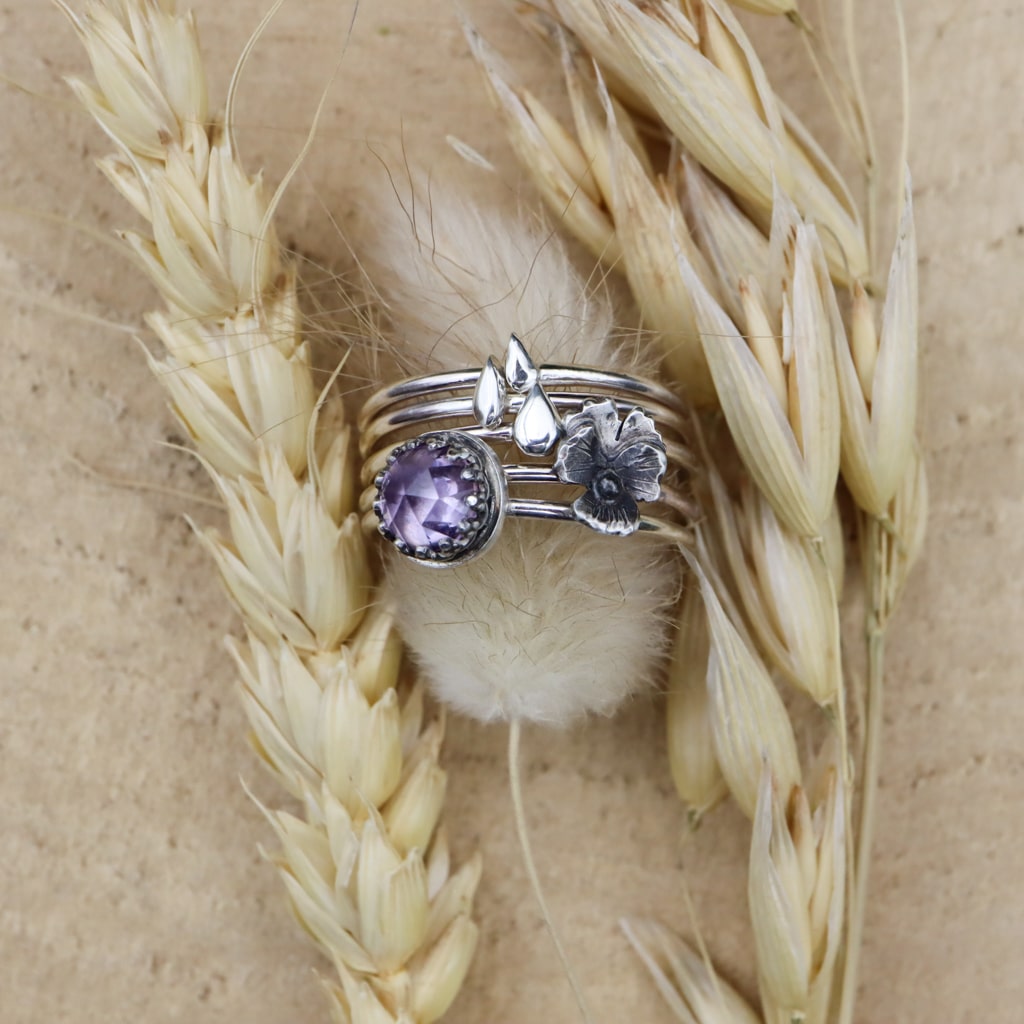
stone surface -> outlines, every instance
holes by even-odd
[[[480,473],[479,463],[475,458],[454,457],[450,445],[434,449],[422,443],[400,452],[384,473],[379,488],[380,509],[378,513],[383,529],[412,549],[426,547],[437,554],[452,544],[460,548],[467,538],[460,524],[478,517],[478,512],[471,506],[486,497],[488,487],[483,477],[465,478],[465,471]]]
[[[5,1024],[69,1021],[84,1024],[274,1024],[328,1020],[314,971],[330,972],[292,921],[277,876],[258,851],[274,845],[265,821],[237,783],[242,775],[264,802],[281,803],[246,745],[233,668],[220,639],[237,626],[209,564],[181,516],[218,524],[202,474],[189,457],[159,442],[183,440],[134,342],[153,292],[106,240],[134,219],[91,162],[109,146],[70,101],[61,76],[86,72],[75,36],[49,3],[9,0],[0,6],[0,182],[0,303],[0,577],[0,1016]],[[1015,0],[933,0],[906,4],[913,90],[912,158],[917,196],[925,411],[922,421],[934,505],[929,546],[893,631],[878,825],[857,1024],[1017,1024],[1024,1001],[1024,881],[1021,874],[1024,554],[1024,290],[1023,6]],[[690,837],[669,782],[659,705],[639,700],[612,720],[597,720],[566,735],[527,732],[523,751],[527,813],[552,912],[600,1018],[670,1024],[671,1017],[615,929],[620,914],[653,914],[687,932],[686,880],[713,956],[747,995],[756,996],[744,901],[749,825],[730,808],[714,814]],[[391,171],[403,175],[402,150],[439,180],[459,163],[445,141],[453,132],[506,174],[488,187],[495,201],[528,206],[511,153],[470,60],[451,5],[377,0],[360,6],[312,154],[285,200],[280,227],[314,277],[345,258],[347,238],[375,227],[352,193],[360,183],[386,181],[378,155],[389,147]],[[451,719],[446,742],[447,822],[455,861],[480,848],[486,865],[477,905],[482,940],[467,985],[445,1024],[569,1022],[579,1018],[528,893],[507,795],[504,730]],[[347,36],[353,6],[336,0],[285,3],[240,81],[239,139],[246,162],[279,181],[297,152]],[[895,156],[900,106],[890,0],[856,4],[882,156]],[[198,0],[195,5],[218,103],[247,37],[270,6],[267,0]],[[557,61],[512,24],[496,0],[464,0],[465,7],[544,100],[556,94]],[[808,110],[812,76],[787,25],[753,22],[775,55],[769,69],[814,128],[828,127],[827,114]]]

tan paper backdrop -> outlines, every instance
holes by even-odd
[[[0,1022],[288,1022],[326,1019],[314,973],[322,965],[290,919],[277,879],[256,850],[269,832],[238,784],[241,775],[266,796],[272,791],[245,745],[231,667],[219,641],[236,623],[181,513],[209,521],[215,512],[162,489],[210,494],[190,458],[159,444],[179,434],[132,338],[153,296],[134,268],[95,238],[132,221],[91,162],[106,149],[98,130],[69,102],[61,75],[84,72],[84,58],[62,17],[41,0],[7,0],[0,8],[0,203],[0,580]],[[1024,1012],[1024,931],[1021,653],[1024,341],[1024,6],[1015,0],[908,0],[926,407],[924,422],[934,508],[927,562],[915,578],[893,642],[879,830],[865,953],[860,1022],[1018,1022]],[[556,916],[602,1020],[670,1021],[615,927],[619,914],[653,913],[686,929],[680,878],[681,813],[667,774],[659,706],[641,699],[612,720],[594,722],[565,736],[527,735],[527,788],[535,845]],[[448,3],[364,1],[327,107],[324,131],[284,210],[283,238],[323,265],[340,261],[343,249],[324,211],[360,229],[352,188],[379,178],[378,145],[395,150],[401,133],[411,160],[442,177],[454,161],[444,137],[453,132],[495,161],[513,188],[490,186],[498,202],[511,202],[518,177]],[[483,940],[467,986],[451,1014],[452,1023],[575,1021],[572,1003],[527,889],[513,837],[504,775],[504,730],[454,720],[446,759],[451,779],[448,813],[456,855],[481,847],[487,864],[478,903]],[[290,162],[336,59],[352,9],[349,0],[291,0],[270,29],[244,79],[241,115],[245,159],[277,179]],[[712,952],[748,994],[754,994],[749,941],[743,928],[745,825],[730,808],[713,816],[685,856]],[[215,94],[221,97],[233,62],[267,0],[198,0],[197,6]],[[898,105],[890,6],[863,3],[869,84],[885,139],[894,138]],[[494,1],[472,0],[466,6],[543,93],[554,69]],[[774,71],[806,110],[808,71],[788,32],[769,27]],[[116,488],[82,466],[149,488]]]

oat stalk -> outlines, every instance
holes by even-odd
[[[309,342],[303,338],[295,267],[279,247],[272,224],[275,203],[239,162],[230,116],[237,70],[224,120],[210,114],[195,22],[168,0],[93,0],[79,17],[58,0],[93,64],[94,84],[73,78],[70,87],[113,142],[116,151],[99,166],[147,225],[120,236],[167,305],[146,319],[166,351],[147,358],[224,502],[230,534],[196,529],[245,625],[245,642],[229,639],[254,748],[301,813],[261,807],[280,843],[274,861],[300,923],[332,962],[337,976],[323,982],[335,1020],[349,1024],[394,1021],[428,1024],[445,1013],[465,977],[477,937],[470,910],[481,867],[475,857],[453,872],[441,815],[446,777],[438,762],[445,719],[425,713],[422,685],[408,678],[390,609],[377,602],[357,512],[353,439],[331,377],[319,397]]]
[[[902,483],[885,517],[866,515],[862,517],[862,557],[869,604],[865,624],[865,640],[867,655],[864,738],[857,833],[856,868],[850,912],[837,1021],[841,1024],[849,1024],[853,1019],[854,1001],[867,898],[872,845],[874,840],[876,807],[882,748],[885,681],[885,645],[891,619],[900,601],[910,569],[919,556],[923,544],[927,505],[927,487],[920,456],[915,453]]]
[[[752,42],[724,0],[538,0],[517,7],[526,24],[560,56],[573,123],[569,128],[543,106],[471,27],[467,35],[519,157],[564,226],[608,266],[623,271],[669,375],[700,409],[720,411],[725,424],[703,449],[705,511],[694,567],[708,621],[703,624],[691,597],[685,602],[668,706],[669,748],[674,780],[695,825],[725,790],[754,821],[749,890],[764,1021],[851,1024],[864,914],[878,777],[886,630],[922,541],[928,502],[917,438],[917,263],[909,176],[902,185],[900,221],[886,288],[880,287],[871,256],[877,243],[877,148],[859,67],[852,2],[841,2],[848,68],[844,80],[827,34],[811,27],[793,5],[760,1],[740,5],[790,18],[811,54],[828,102],[864,161],[866,208],[863,216],[827,155],[775,94]],[[844,555],[835,498],[839,472],[857,504],[866,592],[867,690],[861,762],[854,771],[846,679],[838,642]],[[704,970],[674,951],[672,973],[657,964],[668,940],[653,930],[631,936],[681,1021],[732,1020],[724,1003],[696,1008],[680,996]],[[792,724],[775,690],[775,675],[820,705],[833,735],[812,766],[797,765]],[[905,117],[907,105],[904,24],[897,2]],[[844,317],[839,292],[849,289],[852,312]],[[827,793],[807,780],[831,778]],[[729,485],[715,467],[729,465]]]

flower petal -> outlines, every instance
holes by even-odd
[[[660,444],[646,440],[633,443],[619,450],[610,461],[610,466],[620,478],[626,490],[636,501],[657,501],[661,494],[660,479],[667,469],[667,456]]]
[[[566,430],[570,433],[582,429],[582,423],[593,423],[599,448],[605,451],[611,451],[618,441],[620,423],[617,409],[613,400],[607,400],[585,404],[581,412],[569,417],[565,421]]]
[[[655,422],[641,407],[636,407],[629,412],[618,429],[618,438],[620,443],[625,444],[640,440],[653,441],[660,438]]]
[[[639,524],[639,510],[635,501],[627,494],[623,493],[615,503],[600,503],[589,490],[574,501],[573,508],[578,520],[603,533],[619,535],[628,535],[635,532]]]
[[[598,447],[595,427],[590,423],[586,423],[582,429],[563,440],[559,447],[554,465],[555,471],[560,481],[587,486],[592,481],[597,467]]]

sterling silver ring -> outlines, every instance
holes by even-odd
[[[491,358],[483,368],[411,378],[378,391],[363,407],[359,425],[363,465],[361,507],[367,529],[376,529],[405,556],[435,567],[461,564],[483,553],[496,539],[507,516],[576,522],[605,535],[628,536],[638,532],[658,532],[682,542],[694,510],[680,490],[691,464],[685,441],[685,416],[680,400],[663,386],[636,377],[583,367],[535,365],[519,338],[512,334],[501,370]],[[655,506],[655,514],[641,514],[640,504]],[[535,493],[510,494],[512,488]]]

